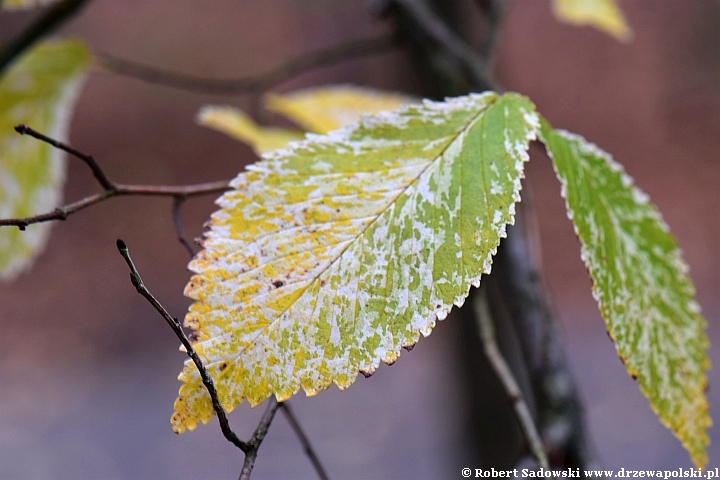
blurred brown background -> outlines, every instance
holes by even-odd
[[[148,286],[173,314],[181,317],[190,302],[181,295],[187,279],[187,253],[175,239],[168,199],[120,198],[89,209],[54,227],[50,243],[33,268],[11,284],[0,284],[0,478],[237,478],[242,455],[224,440],[215,422],[177,437],[168,426],[183,357],[170,330],[129,284],[127,268],[114,248],[116,237],[125,239]],[[558,23],[551,17],[549,0],[513,1],[496,46],[495,73],[503,87],[528,95],[554,125],[582,134],[613,154],[657,204],[683,247],[708,322],[713,364],[719,365],[720,259],[720,3],[716,0],[628,0],[620,2],[636,35],[627,46],[590,28],[577,28]],[[58,33],[84,39],[94,50],[170,69],[208,77],[240,77],[261,72],[301,53],[349,39],[389,30],[390,25],[371,17],[358,0],[126,1],[96,0]],[[474,467],[462,433],[460,366],[455,355],[458,330],[449,319],[392,367],[383,366],[369,381],[362,378],[345,393],[333,388],[310,400],[299,394],[291,403],[334,479],[391,478],[431,479],[460,478],[461,467]],[[613,469],[666,469],[691,466],[687,455],[669,431],[661,426],[617,357],[590,293],[590,287],[549,161],[537,152],[527,168],[526,186],[539,216],[544,272],[562,321],[571,363],[585,401],[591,434],[604,466]],[[232,177],[254,158],[246,146],[194,124],[193,118],[202,104],[225,103],[249,109],[249,97],[222,97],[193,94],[106,74],[90,73],[72,119],[71,144],[94,155],[112,178],[124,183],[184,184]],[[398,50],[307,72],[276,87],[282,92],[323,83],[349,83],[417,93],[419,85],[404,51]],[[314,473],[284,418],[279,414],[262,446],[253,479],[314,478]],[[70,160],[65,198],[72,200],[96,191],[96,184],[83,164]],[[198,236],[213,207],[211,198],[188,201],[182,213],[190,237]],[[0,18],[0,42],[21,30],[33,14],[5,12]],[[261,413],[242,406],[230,418],[241,437],[247,438]],[[716,371],[709,372],[712,415],[720,420]],[[711,429],[710,468],[720,466],[720,434]]]

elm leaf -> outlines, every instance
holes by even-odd
[[[434,102],[430,101],[363,118],[360,122],[324,136],[316,135],[269,154],[231,182],[233,189],[217,200],[221,209],[213,214],[203,249],[188,266],[194,273],[184,293],[195,301],[185,318],[185,326],[194,329],[195,348],[213,376],[223,408],[231,410],[245,399],[254,407],[273,394],[281,402],[302,389],[311,396],[335,383],[341,390],[350,386],[360,372],[369,375],[383,362],[392,363],[398,358],[402,347],[414,346],[421,334],[428,336],[438,319],[444,319],[454,305],[462,306],[471,285],[478,286],[481,275],[491,272],[492,256],[514,217],[529,141],[536,137],[539,126],[533,103],[520,95],[487,93]],[[171,423],[178,434],[210,420],[214,410],[194,364],[188,361],[179,377],[182,382]]]
[[[247,144],[258,154],[285,147],[290,141],[304,139],[304,132],[270,127],[264,127],[257,124],[244,112],[236,108],[228,106],[215,106],[209,105],[202,108],[198,114],[197,119],[198,124],[209,127],[222,132]]]
[[[346,126],[359,120],[362,115],[377,113],[383,111],[396,109],[403,105],[418,102],[415,98],[405,95],[380,91],[368,88],[348,85],[335,85],[337,86],[311,88],[282,95],[278,94],[268,94],[265,100],[266,108],[273,112],[283,114],[309,132],[323,134]]]
[[[33,138],[16,134],[14,126],[22,123],[61,141],[67,138],[70,114],[80,86],[82,75],[89,63],[90,55],[82,43],[72,40],[40,43],[7,69],[0,78],[0,218],[21,218],[52,210],[60,204],[66,167],[63,153]],[[0,279],[10,279],[28,266],[44,245],[48,237],[51,223],[29,225],[25,231],[8,227],[0,227]]]
[[[694,298],[695,291],[676,241],[656,209],[611,156],[579,136],[560,130],[555,130],[542,118],[541,140],[545,143],[561,183],[568,213],[582,246],[582,258],[593,281],[593,293],[620,357],[663,424],[670,428],[686,448],[697,468],[707,464],[706,446],[710,443],[706,430],[711,424],[705,392],[707,383],[705,373],[710,365],[706,351],[710,343],[705,333],[706,323]]]
[[[578,26],[590,25],[610,35],[623,42],[627,42],[631,40],[632,36],[632,31],[628,25],[623,13],[615,0],[553,0],[553,12],[558,20]]]

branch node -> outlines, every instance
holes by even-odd
[[[56,207],[54,211],[55,215],[58,220],[64,221],[67,219],[68,213],[66,209],[62,207]]]

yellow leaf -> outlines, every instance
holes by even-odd
[[[0,218],[20,218],[47,212],[58,206],[61,200],[65,169],[64,154],[45,143],[16,133],[12,127],[22,123],[62,141],[66,139],[72,105],[78,91],[82,75],[89,62],[89,53],[82,43],[75,41],[42,42],[14,63],[0,78]],[[50,223],[29,225],[25,232],[13,227],[0,227],[0,279],[12,278],[29,264],[44,244],[48,236]]]
[[[19,9],[27,9],[39,6],[42,6],[56,2],[58,0],[5,0],[1,2],[2,4],[2,9],[12,10]]]
[[[304,139],[303,132],[276,128],[259,126],[246,114],[240,110],[229,106],[204,106],[197,115],[197,122],[201,125],[217,130],[246,143],[259,155],[262,153],[285,147],[290,141]]]
[[[613,36],[619,40],[625,42],[631,41],[632,36],[632,32],[622,12],[615,0],[553,0],[553,11],[557,19],[578,26],[590,25],[600,30]]]
[[[348,125],[359,120],[362,114],[373,114],[387,110],[393,110],[405,104],[417,103],[417,99],[404,95],[377,91],[372,89],[347,85],[315,88],[295,92],[285,95],[270,94],[266,98],[266,108],[271,111],[285,115],[307,131],[322,134]]]

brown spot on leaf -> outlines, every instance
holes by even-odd
[[[276,280],[272,282],[272,283],[275,288],[279,288],[282,287],[285,283],[281,280]]]
[[[219,369],[221,372],[225,370],[228,366],[228,363],[225,361],[224,361],[219,364]]]
[[[413,350],[414,349],[416,344],[413,344],[409,345],[403,346],[404,349],[409,352]]]
[[[364,370],[360,370],[359,373],[360,373],[366,378],[368,378],[372,376],[374,372],[369,372]]]

